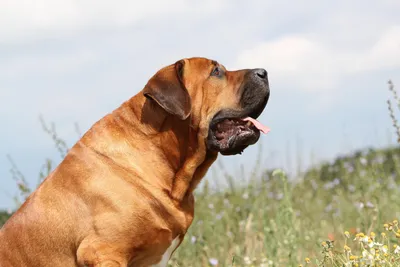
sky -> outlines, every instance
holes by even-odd
[[[7,155],[11,155],[30,185],[35,185],[42,165],[47,157],[59,163],[61,158],[50,137],[43,131],[39,119],[41,114],[47,122],[54,122],[59,135],[71,146],[79,139],[75,122],[83,133],[95,122],[141,90],[148,80],[157,70],[182,58],[200,56],[217,60],[229,69],[264,68],[268,71],[271,89],[270,101],[259,120],[271,128],[271,133],[260,138],[260,144],[249,148],[240,156],[221,157],[206,177],[217,187],[224,178],[219,173],[221,162],[229,173],[236,174],[241,165],[247,172],[251,171],[259,155],[261,168],[303,169],[313,164],[368,147],[380,148],[396,144],[385,101],[390,97],[387,84],[389,79],[400,86],[400,1],[394,0],[280,1],[258,0],[240,1],[207,1],[159,0],[154,1],[54,0],[18,1],[4,0],[0,2],[0,147],[0,209],[12,209],[16,207],[12,197],[17,194],[16,183],[11,179],[10,166]]]

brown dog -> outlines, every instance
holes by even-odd
[[[62,162],[46,179],[4,226],[0,232],[0,267],[47,266],[51,267],[86,266],[106,267],[121,266],[166,266],[171,255],[181,242],[193,219],[194,205],[193,191],[217,157],[218,152],[227,155],[241,153],[245,148],[258,140],[261,131],[268,131],[256,119],[266,106],[269,96],[267,73],[264,69],[229,71],[217,62],[203,58],[183,59],[162,69],[151,78],[143,90],[99,121],[76,143]]]

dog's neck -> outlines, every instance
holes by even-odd
[[[187,194],[191,194],[203,177],[212,163],[217,159],[217,152],[207,151],[205,140],[206,135],[201,132],[197,121],[191,120],[191,117],[183,121],[167,113],[156,103],[146,98],[140,93],[126,102],[118,109],[114,112],[115,116],[119,116],[123,118],[125,122],[135,128],[135,131],[147,136],[151,143],[156,145],[157,155],[162,155],[165,160],[165,164],[173,175],[168,183],[168,188],[164,188],[170,192],[172,198],[180,202]]]

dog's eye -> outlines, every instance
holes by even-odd
[[[217,66],[216,66],[211,73],[211,76],[215,76],[220,77],[222,76],[222,70]]]

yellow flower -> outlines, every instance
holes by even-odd
[[[310,259],[307,257],[306,256],[305,261],[306,263],[310,263]]]
[[[324,241],[320,244],[324,247],[327,247],[327,243]]]
[[[398,224],[398,220],[393,220],[393,224],[397,226]]]
[[[303,265],[301,264],[299,264],[298,267],[303,267]]]
[[[361,232],[357,234],[356,235],[354,240],[356,240],[360,242],[368,243],[369,237],[364,234],[364,233]]]
[[[349,247],[346,245],[344,245],[344,250],[350,252],[351,251],[350,247]]]
[[[383,233],[381,233],[382,238],[385,238],[386,237],[386,233],[381,232]]]
[[[358,258],[358,256],[354,255],[352,255],[348,258],[351,260],[357,260]]]
[[[346,238],[350,238],[350,233],[347,231],[345,231],[344,234]]]
[[[374,239],[376,235],[374,232],[371,232],[370,235],[371,239]]]
[[[400,238],[400,233],[396,233],[396,238]]]
[[[389,226],[386,222],[383,226],[385,229],[386,230],[388,230]]]

